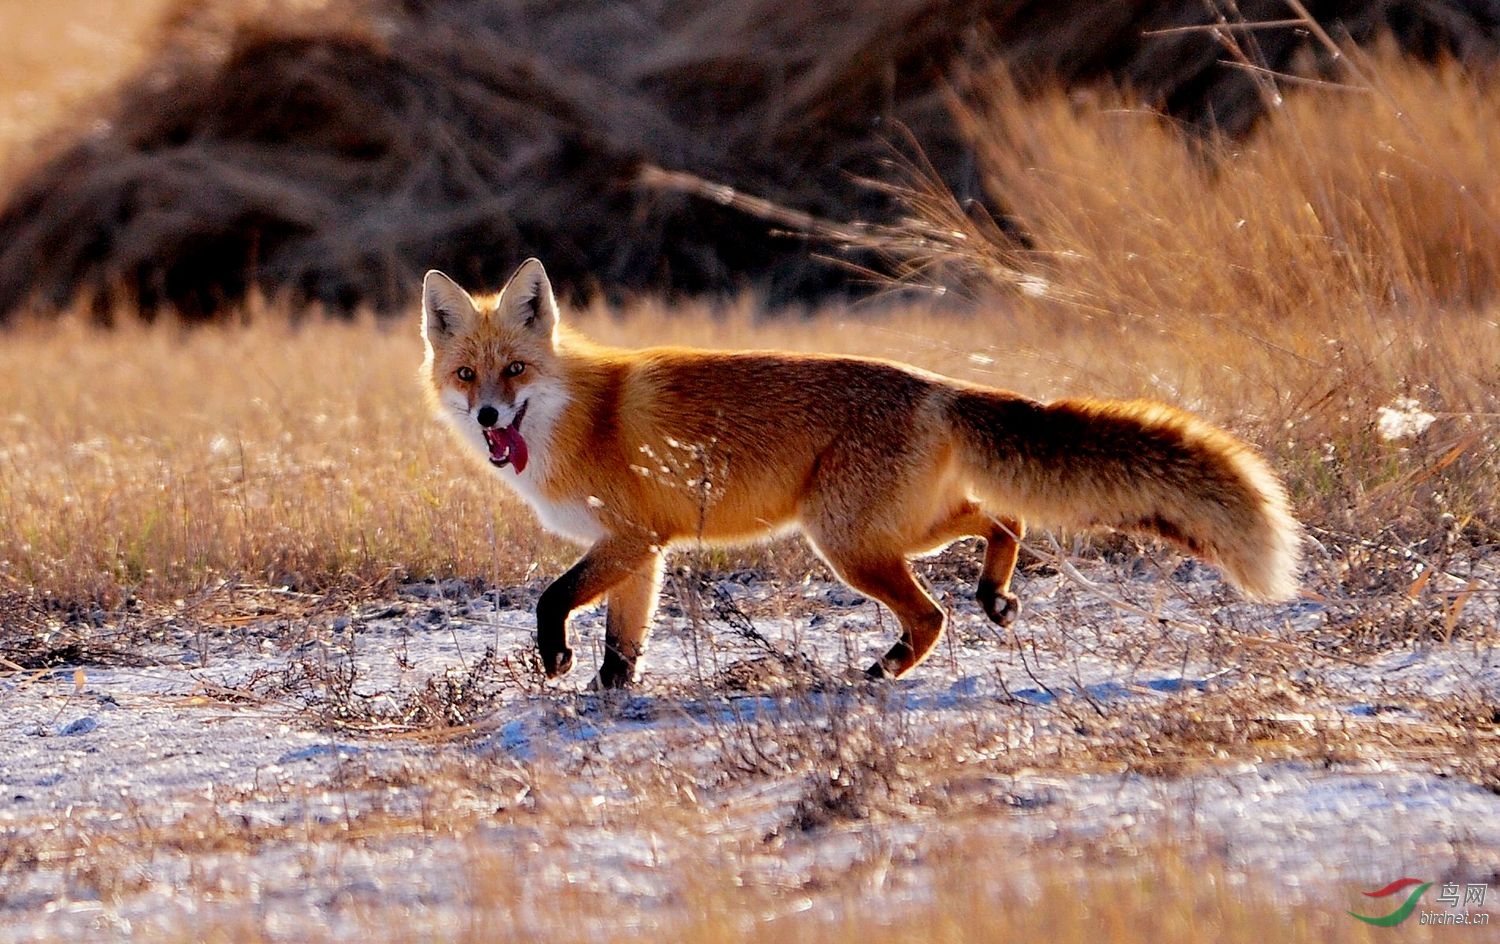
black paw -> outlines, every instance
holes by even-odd
[[[1000,592],[995,585],[981,580],[976,597],[989,619],[994,623],[1002,627],[1010,626],[1014,622],[1020,611],[1019,599],[1013,592]]]
[[[598,673],[588,686],[589,691],[596,692],[625,690],[634,686],[634,667],[621,661],[612,661],[607,654]]]
[[[564,645],[559,648],[549,649],[543,648],[540,653],[544,672],[548,679],[555,679],[569,673],[573,667],[574,655],[571,647]]]
[[[634,687],[634,680],[629,676],[607,676],[601,671],[591,680],[585,690],[591,693],[618,692],[628,691]]]

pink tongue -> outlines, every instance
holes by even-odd
[[[489,429],[484,432],[490,450],[491,462],[499,466],[512,463],[518,475],[524,471],[528,460],[528,448],[524,439],[514,425],[501,429]]]

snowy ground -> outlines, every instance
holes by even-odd
[[[1500,886],[1500,658],[1493,653],[1494,590],[1470,599],[1447,642],[1426,638],[1365,649],[1330,644],[1349,614],[1322,599],[1271,609],[1240,604],[1205,571],[1185,565],[1173,574],[1137,573],[1101,594],[1059,574],[1032,575],[1018,586],[1026,609],[1012,636],[991,628],[957,582],[936,585],[954,620],[942,650],[905,680],[873,687],[844,681],[891,642],[890,616],[839,585],[815,583],[788,588],[747,574],[670,587],[639,688],[625,698],[597,699],[581,692],[599,655],[601,614],[575,620],[580,668],[560,685],[542,685],[531,665],[533,588],[478,596],[463,584],[408,586],[392,601],[254,618],[163,621],[133,665],[90,665],[0,674],[0,941],[179,936],[185,923],[245,927],[268,939],[368,936],[398,914],[437,938],[466,928],[467,912],[515,875],[528,887],[504,905],[516,932],[546,933],[558,893],[584,888],[607,908],[644,916],[680,905],[685,881],[760,889],[776,909],[824,908],[827,890],[918,895],[943,856],[976,843],[1024,857],[1081,855],[1120,862],[1162,843],[1208,857],[1284,901],[1307,901],[1330,887],[1374,889],[1402,876]],[[434,723],[431,711],[452,710],[457,731]],[[1143,613],[1112,604],[1105,595],[1127,596]]]

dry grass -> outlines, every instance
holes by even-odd
[[[964,867],[938,868],[933,889],[893,889],[882,899],[872,899],[865,888],[873,867],[860,867],[843,887],[812,891],[747,885],[732,864],[692,856],[654,868],[649,878],[671,887],[673,904],[665,913],[647,917],[624,910],[616,896],[583,882],[558,885],[539,877],[559,869],[555,852],[516,856],[474,843],[457,851],[470,881],[463,894],[470,904],[459,921],[418,908],[399,908],[376,901],[341,902],[334,908],[347,930],[333,934],[302,928],[297,940],[315,942],[357,938],[368,941],[492,941],[501,928],[510,939],[577,941],[649,942],[666,939],[716,944],[747,942],[899,942],[919,940],[944,944],[1039,939],[1069,944],[1146,941],[1174,944],[1210,940],[1251,944],[1267,940],[1351,944],[1380,940],[1379,933],[1342,914],[1344,908],[1366,908],[1355,896],[1292,906],[1245,892],[1245,878],[1211,869],[1172,848],[1149,850],[1132,862],[1092,863],[1052,862],[1019,876],[1003,850],[977,843],[945,852]],[[288,939],[284,922],[269,920],[251,907],[217,906],[207,918],[165,913],[146,924],[157,940],[257,942]],[[1403,940],[1429,941],[1442,939],[1413,920],[1402,930]],[[227,900],[238,890],[228,876],[212,890]],[[811,897],[827,902],[827,909],[804,911]]]
[[[13,334],[0,357],[9,390],[0,489],[0,513],[8,521],[3,562],[5,584],[64,601],[94,600],[112,607],[132,596],[167,602],[226,582],[316,588],[377,585],[394,574],[465,572],[498,583],[514,583],[547,558],[531,518],[468,467],[433,422],[414,378],[419,344],[413,332],[380,330],[372,324],[309,323],[297,329],[284,322],[184,334],[168,326],[93,334],[73,324]]]
[[[543,255],[557,284],[570,292],[731,291],[750,279],[779,298],[823,297],[845,285],[841,270],[811,261],[805,246],[713,200],[692,200],[641,185],[641,171],[654,168],[699,174],[813,214],[890,222],[900,206],[858,179],[887,176],[888,128],[908,128],[944,182],[999,214],[1032,211],[1013,194],[978,187],[973,149],[960,138],[944,99],[949,88],[963,95],[986,64],[1003,59],[1028,86],[1120,81],[1188,125],[1245,133],[1265,111],[1248,73],[1221,62],[1215,34],[1189,25],[1213,22],[1221,9],[1258,19],[1283,15],[1281,0],[1235,3],[1159,0],[1122,5],[931,0],[846,0],[834,8],[777,0],[647,2],[610,0],[581,11],[560,3],[515,8],[481,0],[255,0],[181,0],[144,75],[122,86],[0,201],[0,319],[37,300],[62,308],[89,297],[152,313],[163,307],[203,317],[227,315],[253,291],[340,307],[399,305],[431,265],[494,288],[521,254]],[[1364,44],[1382,35],[1414,56],[1452,52],[1478,64],[1500,58],[1492,27],[1470,0],[1308,1],[1331,28]],[[1255,31],[1256,54],[1271,67],[1318,75],[1332,64],[1307,34],[1283,24]]]
[[[258,884],[279,867],[304,870],[312,900],[333,896],[298,940],[491,939],[499,926],[519,939],[634,941],[667,931],[684,941],[905,939],[922,928],[921,940],[1010,940],[1045,932],[1050,940],[1256,940],[1370,940],[1341,909],[1361,906],[1354,895],[1318,888],[1299,903],[1277,877],[1227,869],[1213,840],[1125,827],[1027,842],[994,828],[1010,815],[993,797],[997,781],[1028,789],[1000,748],[980,755],[965,745],[922,744],[883,773],[928,786],[916,814],[881,805],[858,815],[807,823],[795,818],[768,835],[756,813],[774,777],[716,783],[713,768],[683,764],[685,745],[670,740],[647,764],[621,764],[618,757],[580,757],[576,769],[516,763],[497,754],[478,757],[454,750],[377,772],[358,760],[315,789],[271,784],[248,790],[221,789],[166,811],[143,805],[104,815],[83,810],[50,828],[0,836],[0,873],[19,894],[31,874],[59,874],[73,901],[126,912],[140,894],[164,904],[135,928],[145,938],[255,941],[288,938],[271,932],[285,913],[259,899]],[[805,716],[779,733],[804,740],[809,753],[851,735],[842,763],[861,763],[861,744],[878,740],[887,754],[909,749],[890,714],[860,711],[842,718],[840,729],[819,732]],[[894,839],[877,826],[897,818],[923,828]],[[824,840],[843,851],[808,866],[808,856]],[[431,886],[445,907],[429,907],[412,893]],[[600,861],[600,843],[634,865]],[[358,882],[367,864],[381,863],[373,880]],[[401,861],[418,861],[421,869],[403,877]],[[817,774],[817,761],[795,771]]]
[[[1296,891],[1278,876],[1231,864],[1213,827],[1178,835],[1167,816],[1074,826],[1074,804],[1047,796],[1063,779],[1242,776],[1247,764],[1359,770],[1399,763],[1475,781],[1494,791],[1500,759],[1493,702],[1387,694],[1381,709],[1430,708],[1430,721],[1394,725],[1328,708],[1350,698],[1305,677],[1293,682],[1273,651],[1253,650],[1206,656],[1221,673],[1209,690],[1095,704],[1085,695],[1064,696],[1057,704],[976,703],[940,720],[901,710],[902,693],[887,687],[827,690],[802,685],[762,698],[721,675],[650,686],[645,697],[598,701],[539,692],[536,677],[475,662],[414,692],[373,689],[332,668],[333,642],[298,648],[289,673],[208,695],[265,698],[304,709],[304,720],[337,728],[350,753],[328,777],[308,783],[280,764],[257,773],[254,786],[211,787],[158,804],[103,803],[0,831],[0,879],[17,893],[53,888],[61,923],[70,906],[102,918],[128,914],[136,937],[157,940],[481,940],[503,927],[510,939],[739,941],[744,940],[989,940],[1039,936],[1065,941],[1105,940],[1375,940],[1341,910],[1371,910],[1341,885]],[[1205,659],[1169,633],[1122,633],[1118,625],[1064,628],[1055,620],[1031,645],[1074,649],[1126,666],[1139,646],[1165,665]],[[526,761],[491,743],[470,752],[461,739],[494,733],[517,718],[530,718],[553,747]],[[286,921],[306,902],[317,908],[290,936]],[[1041,837],[1018,839],[1023,822],[1053,823]],[[472,730],[452,730],[475,709],[489,712]],[[351,727],[380,741],[349,742]],[[425,723],[436,730],[388,734]],[[383,699],[396,710],[370,712]]]
[[[1493,87],[1454,67],[1427,70],[1389,58],[1354,58],[1353,91],[1303,92],[1273,109],[1270,124],[1256,137],[1234,144],[1187,148],[1160,120],[1107,96],[1023,100],[997,77],[985,104],[966,116],[989,188],[1024,211],[1035,249],[1023,253],[939,193],[915,199],[920,224],[881,236],[922,275],[959,272],[980,290],[1016,284],[1016,272],[1029,273],[1026,290],[983,303],[977,313],[837,311],[809,321],[764,321],[747,298],[734,310],[709,317],[701,307],[667,313],[647,303],[619,319],[601,309],[585,313],[585,326],[605,339],[632,345],[664,341],[895,355],[936,371],[1041,395],[1152,396],[1204,412],[1269,452],[1288,478],[1298,507],[1326,552],[1313,558],[1320,592],[1400,595],[1430,588],[1423,574],[1462,568],[1500,542],[1500,331],[1492,286],[1500,273],[1500,186],[1492,182],[1500,97]],[[406,323],[334,324],[252,304],[243,323],[184,333],[171,324],[96,334],[75,323],[12,327],[0,352],[0,588],[75,611],[137,598],[161,605],[223,587],[289,586],[296,589],[384,587],[391,577],[465,575],[510,584],[538,568],[548,573],[568,551],[538,534],[531,516],[491,480],[463,462],[426,413],[413,378],[418,344]],[[36,36],[53,23],[74,22],[66,34],[81,53],[58,50],[55,71],[13,80],[11,102],[51,94],[57,102],[76,100],[106,80],[78,78],[80,65],[102,58],[125,69],[131,56],[95,54],[97,37],[60,12],[55,17],[6,12],[11,36]],[[1382,440],[1376,423],[1404,397],[1436,420],[1418,437]],[[131,6],[135,24],[153,16],[151,4]]]
[[[1351,52],[1355,67],[1346,86],[1279,101],[1264,131],[1242,143],[1210,142],[1189,151],[1156,118],[1113,96],[1021,101],[1002,76],[968,122],[992,190],[1015,195],[1036,248],[1020,252],[939,191],[919,189],[911,198],[922,225],[873,237],[909,259],[913,279],[962,279],[981,290],[1004,287],[1012,296],[1005,324],[1023,358],[1055,362],[1053,383],[1067,389],[1167,399],[1226,421],[1268,452],[1289,480],[1300,512],[1336,567],[1329,582],[1361,590],[1411,586],[1424,572],[1446,568],[1454,551],[1489,553],[1500,541],[1493,510],[1500,502],[1500,336],[1495,287],[1500,267],[1500,193],[1490,168],[1500,96],[1493,84],[1452,66],[1429,70]],[[1394,410],[1427,412],[1432,422],[1419,436],[1382,436],[1381,417]]]
[[[1154,397],[1202,411],[1268,451],[1323,551],[1313,556],[1315,589],[1333,597],[1439,591],[1423,573],[1466,570],[1498,541],[1491,510],[1500,503],[1500,335],[1488,284],[1500,264],[1500,190],[1487,176],[1488,128],[1500,127],[1500,97],[1456,72],[1368,66],[1379,88],[1291,98],[1265,133],[1231,151],[1196,157],[1156,120],[1110,102],[1016,101],[1002,85],[989,112],[972,116],[997,187],[1025,194],[1037,248],[1020,258],[932,196],[921,205],[931,230],[962,233],[945,248],[927,240],[924,260],[1004,282],[1017,270],[1044,273],[1045,287],[986,302],[971,314],[840,309],[809,320],[764,320],[750,298],[728,311],[637,305],[621,317],[599,308],[575,316],[591,333],[617,343],[677,342],[890,354],[932,369],[1045,397],[1074,393]],[[385,586],[392,577],[466,575],[506,584],[555,569],[568,550],[539,534],[530,515],[493,481],[463,460],[428,415],[413,375],[419,346],[407,323],[330,323],[260,306],[241,323],[184,332],[171,324],[96,334],[74,322],[11,329],[0,360],[7,438],[0,456],[0,585],[64,604],[174,601],[227,585],[318,590]],[[1405,397],[1436,418],[1421,435],[1386,441],[1377,423]]]
[[[16,3],[0,4],[0,181],[10,183],[4,173],[10,162],[26,163],[37,137],[67,123],[82,106],[143,63],[148,47],[148,29],[156,23],[171,0],[61,0],[43,5]]]

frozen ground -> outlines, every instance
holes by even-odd
[[[561,685],[545,686],[532,673],[530,604],[537,588],[477,596],[464,584],[408,586],[390,602],[160,621],[131,664],[94,664],[0,674],[0,941],[179,936],[185,924],[243,927],[270,939],[363,936],[402,920],[437,938],[464,930],[470,909],[520,874],[528,890],[505,905],[517,936],[546,932],[560,893],[581,894],[644,920],[682,904],[684,881],[758,889],[770,910],[832,907],[827,892],[919,895],[942,857],[977,843],[1027,856],[1119,862],[1164,843],[1210,858],[1277,898],[1301,902],[1329,887],[1377,888],[1400,876],[1500,886],[1500,663],[1493,651],[1493,588],[1448,611],[1448,638],[1340,645],[1350,612],[1322,599],[1271,609],[1239,604],[1204,571],[1186,566],[1173,575],[1139,573],[1105,592],[1131,599],[1133,611],[1059,574],[1032,575],[1019,587],[1026,610],[1011,636],[991,628],[957,582],[936,585],[954,620],[943,649],[905,680],[874,687],[844,681],[891,642],[890,616],[836,584],[784,587],[747,575],[670,586],[639,689],[624,698],[598,699],[581,692],[598,657],[601,614],[576,620],[580,668]]]

